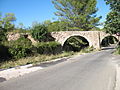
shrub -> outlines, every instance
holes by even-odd
[[[81,50],[82,53],[89,53],[95,50],[95,49],[92,45],[91,47],[87,47]]]
[[[39,44],[38,42],[37,48],[37,52],[40,54],[57,54],[61,52],[62,50],[61,45],[57,42],[40,42]]]
[[[0,42],[4,41],[8,38],[6,38],[6,34],[5,30],[0,29]]]
[[[43,41],[46,41],[47,36],[48,32],[48,30],[46,26],[44,25],[38,24],[34,26],[33,27],[31,30],[32,37],[36,40],[41,41],[39,42]]]
[[[8,51],[8,47],[4,46],[5,45],[0,44],[0,62],[4,61],[9,58],[10,55]]]
[[[117,48],[116,53],[119,54],[120,54],[120,44]]]
[[[19,39],[15,41],[5,42],[4,44],[10,48],[8,49],[11,56],[11,57],[16,59],[28,56],[31,52],[32,53],[31,49],[32,47],[32,43],[29,39],[23,38],[19,38]]]

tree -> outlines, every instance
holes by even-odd
[[[16,27],[15,26],[14,32],[25,33],[28,31],[29,31],[29,29],[25,27],[23,23],[22,22],[17,24],[19,25]]]
[[[6,13],[5,16],[2,17],[2,14],[0,14],[0,29],[4,30],[9,31],[14,29],[14,24],[13,23],[16,19],[15,15],[12,13]]]
[[[44,24],[48,29],[49,32],[62,31],[68,30],[68,23],[63,21],[56,21],[52,22],[48,21],[45,21]]]
[[[48,30],[48,27],[49,23],[48,25],[43,23],[43,24],[36,22],[34,22],[32,28],[30,29],[32,37],[36,40],[38,40],[40,42],[46,42],[53,41],[56,39],[53,38]]]
[[[18,28],[22,30],[25,28],[23,23],[19,23],[19,24]]]
[[[5,41],[6,39],[6,32],[14,29],[14,24],[12,22],[16,20],[16,19],[13,13],[6,13],[5,16],[2,17],[2,14],[0,12],[0,41]]]
[[[45,25],[39,24],[37,24],[33,26],[31,30],[32,32],[31,33],[33,38],[41,42],[41,41],[45,41],[47,37],[48,31],[47,27]]]
[[[95,0],[52,0],[52,2],[57,10],[59,10],[54,14],[61,17],[60,18],[61,20],[69,22],[70,26],[73,27],[77,27],[82,30],[89,30],[96,26],[96,24],[97,26],[100,19],[100,17],[96,17],[95,13],[97,12],[96,3],[98,2]]]
[[[105,0],[107,5],[108,3],[110,5],[110,9],[111,9],[110,13],[108,13],[105,24],[104,28],[105,26],[105,31],[108,33],[113,34],[117,34],[115,33],[120,32],[120,0]]]

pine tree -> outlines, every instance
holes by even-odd
[[[60,16],[60,19],[64,21],[69,22],[70,26],[72,27],[76,27],[80,29],[81,30],[89,30],[96,26],[96,24],[97,26],[100,19],[100,17],[96,17],[96,13],[98,9],[97,10],[96,5],[97,1],[95,0],[52,0],[52,2],[57,10],[59,11],[55,12],[55,15]]]
[[[105,26],[104,26],[107,33],[114,34],[118,33],[119,31],[120,33],[120,0],[105,0],[107,5],[108,3],[110,5],[110,9],[111,9],[110,13],[108,13],[105,24]]]

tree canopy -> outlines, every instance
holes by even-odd
[[[56,21],[52,22],[49,20],[48,20],[44,22],[44,24],[48,29],[49,32],[62,31],[68,30],[68,23],[63,21]]]
[[[98,9],[97,10],[96,5],[97,1],[95,0],[52,0],[52,2],[57,10],[59,11],[55,12],[55,15],[60,16],[60,19],[64,21],[69,22],[70,26],[73,27],[77,27],[81,30],[89,30],[96,26],[96,24],[97,26],[100,19],[100,17],[98,17],[97,18],[96,13]]]
[[[13,22],[17,19],[16,18],[14,14],[12,13],[6,13],[3,17],[1,13],[0,16],[0,29],[2,29],[3,31],[3,29],[7,31],[12,30],[13,30],[14,26]]]
[[[108,3],[110,5],[110,9],[111,9],[110,13],[108,13],[105,24],[105,26],[104,26],[107,33],[113,34],[117,34],[115,33],[120,32],[120,0],[105,0],[107,5]]]

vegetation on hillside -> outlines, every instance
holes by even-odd
[[[59,21],[55,21],[53,22],[49,20],[46,20],[46,22],[45,20],[43,24],[47,27],[48,31],[48,32],[52,32],[63,31],[68,31],[69,30],[69,26],[68,22],[57,20]]]
[[[99,21],[101,17],[97,17],[96,14],[97,10],[96,5],[97,1],[95,0],[52,0],[52,2],[57,10],[58,10],[55,14],[61,18],[57,21],[53,21],[47,20],[42,23],[34,23],[31,27],[27,28],[24,27],[23,23],[19,23],[19,26],[17,26],[12,22],[16,21],[16,16],[12,13],[7,13],[4,15],[0,14],[0,68],[4,67],[5,68],[11,67],[19,65],[23,65],[31,63],[36,63],[56,58],[65,56],[72,55],[77,52],[88,52],[93,51],[94,47],[89,47],[89,44],[87,40],[81,37],[76,36],[68,38],[66,41],[63,47],[57,42],[55,42],[55,38],[51,37],[50,32],[62,31],[77,30],[83,30],[87,31],[92,30],[102,30],[95,26],[99,25]],[[108,15],[105,23],[105,27],[103,30],[111,34],[115,34],[120,31],[120,5],[120,1],[118,0],[105,0],[107,4],[109,4],[111,8],[111,12]],[[31,34],[34,39],[38,41],[38,43],[34,45],[32,45],[32,43],[27,37],[23,36],[18,39],[19,40],[13,41],[8,41],[7,39],[7,35],[9,32],[20,33],[27,33]],[[116,40],[116,39],[110,36],[111,37],[107,37],[103,40],[102,44],[106,46],[107,45],[112,44],[117,41]],[[120,54],[120,45],[119,47],[118,45],[116,53]],[[21,58],[26,58],[24,59]]]

